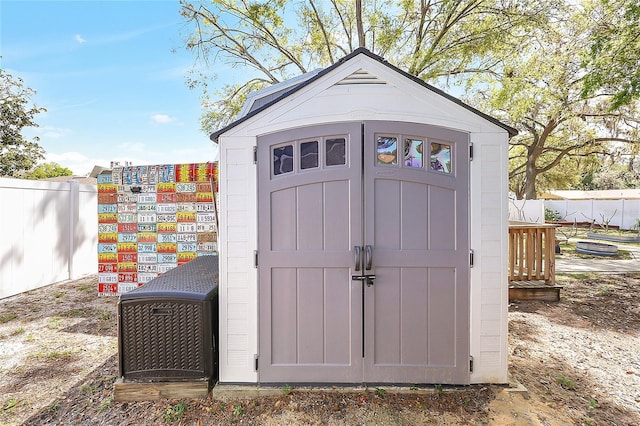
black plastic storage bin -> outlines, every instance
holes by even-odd
[[[216,380],[218,375],[217,335],[218,331],[218,256],[201,256],[154,279],[143,286],[121,295],[118,304],[118,323],[119,369],[120,377],[137,381],[159,381]]]

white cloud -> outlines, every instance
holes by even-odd
[[[47,153],[45,157],[45,162],[54,162],[62,166],[70,169],[76,176],[85,176],[89,174],[95,165],[98,165],[104,167],[109,167],[110,163],[110,160],[91,158],[81,153],[73,151],[69,152],[59,153]]]
[[[69,135],[73,132],[67,128],[62,128],[51,126],[42,126],[42,127],[29,128],[30,132],[24,132],[27,136],[31,134],[39,136],[41,139],[40,143],[44,143],[48,139],[59,139]]]
[[[118,144],[118,148],[123,151],[132,152],[141,152],[145,151],[145,144],[142,142],[124,142],[120,144]]]
[[[151,116],[152,121],[156,123],[163,124],[165,124],[170,123],[174,121],[174,119],[168,115],[164,114],[155,114]]]
[[[75,41],[81,44],[86,42],[86,38],[85,40],[80,34],[76,34],[74,37]]]

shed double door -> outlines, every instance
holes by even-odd
[[[305,127],[258,138],[258,176],[259,382],[266,383],[421,383],[462,384],[469,383],[469,352],[468,135],[447,129],[410,123],[372,121]]]

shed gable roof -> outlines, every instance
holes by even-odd
[[[316,70],[295,78],[295,85],[287,85],[286,81],[270,87],[256,93],[250,105],[242,110],[239,118],[221,129],[212,133],[209,138],[215,142],[221,135],[261,112],[269,108],[283,99],[300,90],[341,66],[358,55],[366,55],[425,88],[468,110],[486,120],[506,130],[510,136],[515,136],[519,131],[486,114],[472,107],[456,98],[412,75],[390,64],[381,57],[374,54],[365,48],[359,48],[332,65],[322,70]],[[360,69],[338,82],[337,85],[361,84],[388,84],[385,80],[364,69]],[[270,98],[268,102],[263,101]]]

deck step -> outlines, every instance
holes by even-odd
[[[538,300],[556,302],[560,300],[560,291],[563,287],[562,286],[545,284],[544,281],[512,281],[509,285],[509,302],[515,301]]]

